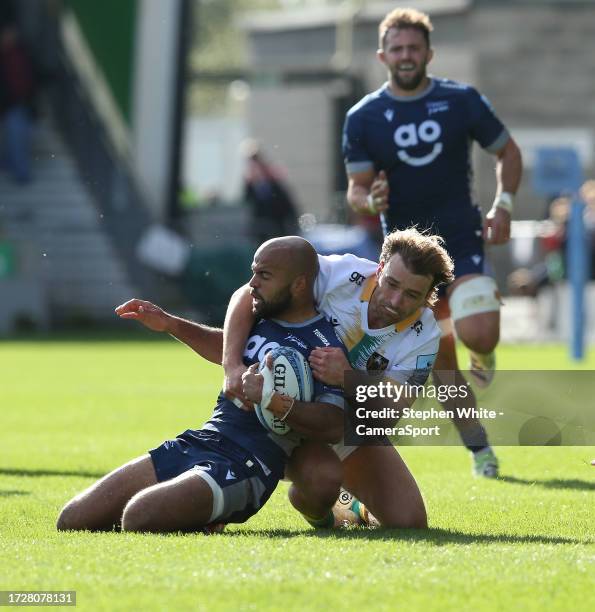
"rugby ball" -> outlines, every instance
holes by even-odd
[[[256,404],[255,411],[260,423],[269,431],[278,435],[286,435],[291,429],[286,423],[281,421],[266,407],[273,392],[287,395],[299,401],[312,402],[314,390],[314,383],[310,366],[302,353],[292,347],[277,347],[270,352],[273,359],[272,371],[266,366],[266,359],[261,362],[259,369],[264,378],[262,400],[262,404]]]

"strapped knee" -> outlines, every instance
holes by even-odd
[[[455,322],[460,319],[470,316],[482,313],[500,311],[501,302],[497,286],[495,282],[491,277],[485,276],[479,276],[462,283],[454,289],[449,299],[449,302],[452,318]]]

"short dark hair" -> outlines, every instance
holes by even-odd
[[[399,254],[403,262],[410,272],[417,275],[429,276],[433,279],[426,302],[428,306],[433,306],[437,300],[437,293],[439,285],[451,283],[454,279],[454,262],[444,247],[444,241],[440,236],[431,234],[427,231],[420,232],[417,228],[413,227],[403,230],[395,230],[386,236],[383,243],[380,256],[380,262],[386,265],[394,254]]]
[[[415,29],[423,33],[428,47],[430,47],[430,34],[433,30],[433,26],[428,15],[413,8],[397,8],[387,14],[379,25],[379,48],[384,49],[387,34],[390,29]]]

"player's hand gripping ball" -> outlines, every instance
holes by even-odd
[[[286,435],[291,430],[288,425],[273,414],[268,407],[274,392],[291,397],[298,401],[311,402],[313,397],[314,385],[312,373],[306,358],[298,350],[288,347],[277,347],[269,353],[272,357],[272,369],[267,366],[267,359],[263,360],[260,365],[259,371],[264,377],[261,403],[255,405],[255,412],[261,424],[268,430],[278,435]]]

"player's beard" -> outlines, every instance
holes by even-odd
[[[291,304],[292,298],[289,284],[287,286],[279,290],[276,295],[268,301],[263,298],[256,291],[257,302],[253,303],[253,313],[257,316],[263,318],[274,318],[278,316],[288,309]]]
[[[408,73],[406,79],[402,78],[399,73],[398,67],[394,67],[391,71],[392,78],[400,90],[411,91],[416,89],[426,77],[427,74],[426,69],[426,64],[424,64],[415,71]]]

